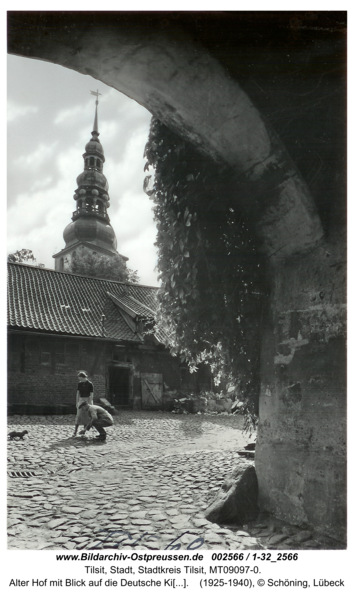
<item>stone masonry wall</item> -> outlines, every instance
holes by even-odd
[[[276,266],[274,270],[274,289],[268,328],[263,340],[259,430],[256,457],[256,463],[261,507],[286,520],[295,523],[309,523],[319,530],[337,539],[345,540],[346,522],[346,400],[345,287],[345,252],[342,239],[339,235],[336,240],[324,243],[309,255],[291,259]]]

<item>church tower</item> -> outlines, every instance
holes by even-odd
[[[99,140],[98,123],[98,96],[101,95],[97,92],[90,92],[96,96],[94,123],[90,141],[85,145],[84,162],[84,170],[77,178],[77,188],[74,194],[74,198],[77,207],[72,216],[72,222],[67,225],[63,233],[65,248],[53,256],[55,260],[55,271],[70,271],[71,261],[77,250],[83,247],[88,251],[98,255],[113,256],[119,255],[117,248],[117,240],[108,215],[108,209],[110,205],[108,192],[109,186],[103,171],[103,166],[105,161],[104,150]],[[127,262],[128,258],[120,255],[123,260]]]

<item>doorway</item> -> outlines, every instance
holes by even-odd
[[[162,374],[154,373],[141,373],[142,402],[142,410],[151,409],[161,409],[163,404],[162,396],[163,392],[163,378]]]
[[[130,398],[130,367],[124,367],[112,366],[108,368],[109,372],[109,395],[111,403],[115,406],[128,406]]]

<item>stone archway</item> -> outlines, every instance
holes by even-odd
[[[254,218],[266,256],[271,258],[273,277],[271,308],[262,343],[262,388],[260,402],[260,423],[256,462],[262,507],[292,522],[307,523],[341,540],[345,538],[345,404],[344,287],[345,271],[342,266],[345,254],[338,230],[325,237],[318,212],[307,184],[301,176],[280,139],[235,75],[229,75],[227,59],[221,60],[217,51],[199,43],[188,28],[177,26],[166,29],[163,17],[145,21],[131,13],[91,13],[15,13],[9,13],[9,53],[49,61],[91,76],[135,99],[172,129],[225,166],[245,192],[246,201],[254,204]],[[233,59],[237,62],[238,51],[236,43]]]
[[[132,22],[129,27],[104,16],[96,20],[84,13],[75,16],[35,13],[27,17],[29,27],[18,32],[25,21],[21,13],[10,13],[9,49],[11,53],[49,61],[91,76],[134,99],[181,136],[186,138],[201,150],[231,169],[235,177],[251,187],[253,199],[258,204],[257,223],[266,253],[280,258],[312,248],[324,234],[310,193],[278,137],[237,81],[230,78],[223,68],[207,50],[184,34],[176,35],[172,38],[162,30],[147,31],[141,24]]]

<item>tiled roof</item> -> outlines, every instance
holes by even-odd
[[[37,331],[110,338],[123,341],[135,341],[141,343],[141,337],[132,331],[118,308],[109,296],[108,293],[125,303],[129,297],[129,306],[140,307],[141,316],[152,316],[157,310],[157,288],[142,285],[121,283],[30,266],[22,263],[8,263],[8,323],[10,327],[31,329]],[[103,337],[102,328],[102,314],[105,314],[105,331]]]
[[[118,298],[112,294],[111,295],[108,291],[108,295],[114,300],[118,300],[119,304],[123,309],[126,308],[128,312],[137,317],[141,318],[145,318],[152,319],[155,315],[155,311],[142,303],[131,295],[126,294],[122,295]]]

